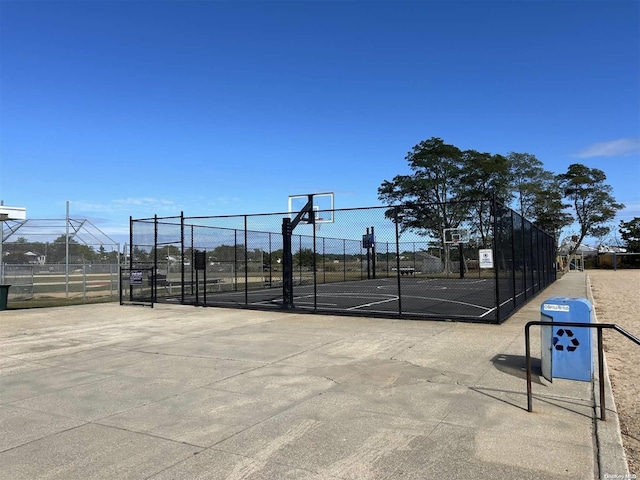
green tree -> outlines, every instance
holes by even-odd
[[[313,250],[309,248],[303,248],[297,252],[293,256],[293,261],[294,265],[306,267],[313,267],[314,255]],[[320,262],[320,256],[316,253],[316,263],[319,264]]]
[[[541,229],[551,234],[555,238],[556,247],[558,247],[562,229],[572,224],[574,220],[573,216],[565,211],[572,205],[563,202],[563,195],[559,179],[552,174],[544,174],[539,180],[539,187],[533,194],[529,204],[526,208],[530,219]]]
[[[633,253],[640,253],[640,217],[634,217],[630,222],[620,221],[619,230],[621,237],[626,243],[627,251]]]
[[[283,256],[283,249],[279,249],[275,250],[270,253],[266,253],[265,256],[265,263],[270,264],[273,266],[275,266],[281,263]]]
[[[479,237],[482,245],[486,245],[491,231],[490,202],[488,201],[493,195],[504,204],[510,203],[512,196],[510,182],[510,164],[507,158],[501,155],[494,155],[487,153],[481,153],[474,150],[466,150],[462,155],[463,160],[461,169],[460,184],[462,190],[459,194],[459,198],[469,201],[469,210],[471,214],[468,219]]]
[[[13,242],[5,243],[3,249],[3,262],[14,264],[24,264],[28,263],[28,258],[24,254],[32,248],[32,245],[28,243],[26,237],[19,237]]]
[[[210,259],[216,262],[235,262],[233,261],[244,262],[244,244],[239,244],[235,246],[231,245],[223,245],[225,244],[217,246],[208,256]]]
[[[379,199],[388,205],[402,204],[403,208],[399,215],[398,220],[401,231],[411,230],[422,235],[430,235],[435,238],[443,239],[443,229],[458,227],[468,214],[463,205],[454,201],[460,198],[462,167],[462,152],[455,146],[446,144],[439,138],[435,137],[418,143],[407,155],[406,159],[413,173],[409,175],[397,175],[390,181],[385,180],[378,189]],[[386,213],[387,218],[396,219],[396,211],[390,208]]]
[[[100,246],[97,252],[96,251],[97,256],[97,260],[101,263],[107,263],[110,258],[110,254],[106,250],[103,245],[100,245]]]
[[[72,238],[69,238],[68,245],[69,263],[89,263],[95,258],[95,251],[89,246],[80,243]],[[67,239],[66,235],[60,235],[51,243],[49,245],[47,249],[47,263],[63,263],[66,261],[67,249]]]
[[[164,245],[157,248],[157,252],[153,248],[151,251],[151,258],[156,258],[157,254],[157,259],[159,263],[172,263],[180,260],[180,248],[175,245]]]
[[[522,153],[510,152],[507,157],[510,164],[511,179],[510,180],[512,190],[515,196],[516,210],[524,217],[528,219],[534,219],[536,212],[536,203],[539,205],[540,196],[548,192],[555,175],[543,168],[543,163],[533,155],[528,153]]]
[[[606,183],[606,174],[601,170],[580,164],[571,164],[566,173],[559,175],[558,177],[564,197],[569,200],[580,230],[577,240],[569,253],[570,257],[574,255],[586,236],[600,237],[609,232],[611,228],[606,224],[615,218],[616,212],[624,208],[623,204],[617,203],[612,194],[612,187]]]
[[[462,190],[459,194],[459,199],[472,200],[485,200],[491,198],[494,193],[498,200],[505,204],[509,204],[513,197],[510,181],[511,180],[510,163],[506,156],[498,155],[493,155],[489,153],[483,153],[473,150],[468,150],[463,152],[462,157],[462,165],[460,178]]]
[[[133,246],[132,258],[133,264],[140,263],[147,263],[152,262],[153,258],[150,253],[143,249],[137,246]]]

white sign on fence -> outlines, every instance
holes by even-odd
[[[479,249],[479,266],[481,269],[494,268],[493,255],[493,251],[490,249]]]
[[[143,283],[143,272],[139,270],[132,270],[130,273],[130,285],[142,285]]]

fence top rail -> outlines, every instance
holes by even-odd
[[[367,210],[388,210],[398,208],[416,207],[422,205],[427,206],[447,204],[459,204],[470,203],[487,202],[491,199],[477,199],[475,200],[455,200],[443,202],[433,202],[400,204],[382,205],[358,207],[340,208],[335,208],[331,211],[338,212],[356,211]],[[184,218],[185,221],[189,220],[223,218],[237,218],[248,217],[271,216],[279,215],[288,216],[292,213],[288,211],[283,211],[279,212],[269,212],[245,214],[213,215],[191,216],[179,216],[155,217],[132,219],[134,222],[141,221],[171,220]]]
[[[132,218],[130,219],[134,222],[150,222],[152,223],[156,221],[167,220],[174,220],[174,219],[179,221],[184,217],[174,215],[174,216],[159,217],[137,218]]]

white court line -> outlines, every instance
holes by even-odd
[[[419,284],[423,284],[437,282],[451,282],[461,280],[465,280],[464,283],[465,285],[477,283],[486,283],[489,279],[473,279],[473,280],[465,278],[466,279],[452,278],[435,278],[431,279],[425,279],[419,280],[414,283]]]
[[[326,306],[337,307],[337,304],[333,303],[326,303],[316,302],[315,305],[322,306]],[[307,302],[309,301],[304,302],[296,301],[297,302],[293,302],[297,305],[314,305],[314,303],[312,302]]]
[[[345,296],[351,298],[369,298],[374,297],[372,298],[388,297],[397,298],[396,295],[377,293],[370,293],[364,292],[360,293],[350,292],[329,292],[327,293],[318,294],[319,297],[336,297]]]
[[[452,303],[471,307],[479,309],[486,310],[488,307],[476,304],[465,302],[460,301],[429,297],[409,296],[402,295],[402,299],[409,298],[414,298],[419,299],[432,300],[438,302]]]
[[[449,287],[441,285],[436,285],[428,288],[430,289],[428,290],[445,290],[449,289]],[[376,286],[377,289],[397,289],[397,285],[379,285],[381,286]]]
[[[479,316],[479,318],[482,318],[496,310],[498,309],[495,307],[494,307],[490,309],[485,313]],[[501,307],[513,301],[513,298],[509,298],[500,304]],[[518,294],[515,296],[518,297],[522,295],[522,293]]]
[[[348,308],[347,311],[350,311],[375,305],[386,303],[393,301],[398,300],[399,297],[396,296],[395,298],[391,298],[384,300],[379,301],[377,302],[373,302],[352,307]]]

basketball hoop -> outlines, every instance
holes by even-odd
[[[309,212],[301,220],[302,224],[334,223],[334,193],[314,193],[316,194],[294,195],[289,196],[288,208],[289,216],[293,220],[298,213],[302,210],[312,197],[313,207],[315,218],[310,218]]]
[[[469,241],[469,234],[468,230],[459,228],[453,228],[449,229],[445,229],[443,232],[444,236],[443,237],[444,243],[449,245],[453,244],[454,245],[467,244]]]

